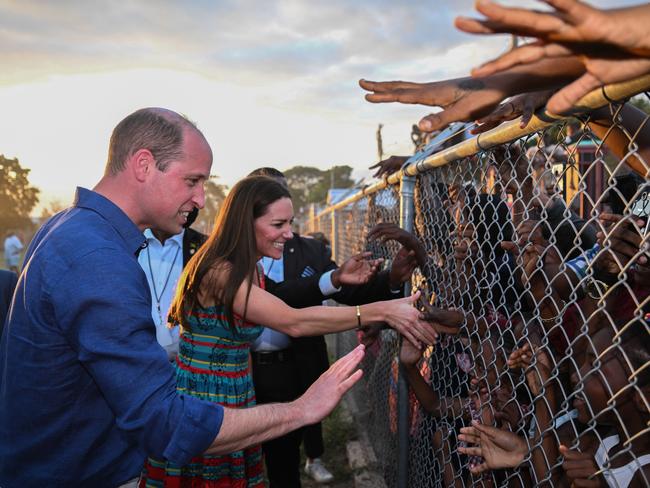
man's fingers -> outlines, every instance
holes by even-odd
[[[396,102],[408,104],[436,105],[429,102],[429,99],[424,95],[422,89],[393,89],[384,91],[366,94],[365,99],[372,103],[385,103]]]
[[[349,376],[357,367],[365,355],[365,346],[361,344],[350,352],[335,362],[329,369],[330,373],[340,376],[345,377]]]
[[[547,111],[556,114],[561,114],[570,111],[577,103],[581,98],[593,90],[603,85],[596,77],[589,73],[586,73],[579,78],[561,89],[550,98],[547,104]]]
[[[346,393],[355,384],[362,378],[363,374],[363,369],[358,369],[352,373],[349,377],[341,382],[341,389],[342,394]]]
[[[361,261],[365,260],[372,255],[372,252],[370,251],[363,251],[351,257],[357,261]]]
[[[505,7],[493,2],[486,0],[476,2],[476,9],[488,19],[495,24],[492,28],[498,28],[500,32],[507,32],[520,34],[530,36],[539,36],[550,33],[570,30],[562,18],[558,17],[552,13],[520,8],[509,7]]]
[[[438,334],[434,328],[433,328],[430,323],[418,319],[415,325],[412,330],[414,335],[420,342],[425,344],[432,345],[436,344],[438,338]]]
[[[525,128],[531,120],[536,108],[533,104],[529,102],[530,103],[525,103],[522,113],[520,123],[520,128]]]
[[[469,121],[469,114],[461,117],[456,116],[456,110],[452,107],[442,110],[441,112],[429,114],[421,119],[418,124],[419,129],[424,132],[431,132],[445,127],[453,122],[460,121],[464,122]]]
[[[585,454],[579,451],[570,449],[566,446],[561,444],[559,447],[559,451],[566,460],[576,460],[585,458]]]
[[[418,83],[401,81],[392,81],[376,82],[368,80],[362,79],[359,82],[360,87],[368,91],[381,92],[390,91],[398,89],[414,89],[421,88],[422,84]]]
[[[463,447],[459,446],[458,451],[463,454],[471,456],[482,456],[482,451],[481,447]]]

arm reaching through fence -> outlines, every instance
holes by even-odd
[[[596,9],[576,0],[547,0],[557,11],[549,13],[506,7],[487,1],[477,2],[477,9],[486,16],[488,20],[479,20],[461,17],[456,20],[456,26],[463,31],[479,34],[509,33],[538,38],[537,42],[524,45],[506,53],[472,71],[473,76],[484,77],[530,63],[537,63],[540,59],[553,60],[573,59],[583,64],[585,73],[556,93],[549,101],[547,107],[552,113],[562,113],[570,110],[581,97],[602,85],[630,80],[650,72],[650,36],[647,32],[647,25],[650,20],[650,9],[647,5],[606,11]]]
[[[501,73],[479,78],[461,78],[429,83],[418,83],[399,81],[375,82],[362,79],[359,83],[362,88],[372,93],[366,94],[366,100],[373,103],[395,102],[443,107],[441,112],[429,115],[420,120],[419,125],[420,131],[429,132],[443,128],[455,121],[472,121],[488,115],[507,97],[521,93],[558,87],[572,81],[584,73],[584,67],[580,61],[574,58],[544,60],[523,66],[517,66]]]

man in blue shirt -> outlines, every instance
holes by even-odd
[[[173,371],[162,348],[157,344],[151,313],[151,297],[145,276],[136,258],[145,243],[142,231],[148,227],[172,234],[179,233],[191,210],[204,204],[203,184],[210,175],[212,152],[201,132],[184,117],[165,109],[142,109],[125,118],[113,131],[105,174],[93,191],[78,188],[74,206],[54,216],[38,232],[29,247],[0,346],[0,485],[4,488],[37,486],[60,487],[69,486],[116,487],[137,478],[146,455],[160,456],[181,464],[203,452],[218,454],[257,444],[323,418],[361,374],[353,371],[363,355],[361,348],[330,369],[307,394],[294,402],[235,410],[176,394]]]

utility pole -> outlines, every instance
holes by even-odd
[[[376,132],[376,137],[378,156],[378,160],[380,161],[384,160],[383,155],[384,154],[383,149],[382,135],[381,133],[383,126],[384,125],[380,123]]]

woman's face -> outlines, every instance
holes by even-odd
[[[293,237],[291,227],[293,220],[293,208],[291,199],[286,197],[275,201],[268,206],[265,214],[256,219],[254,223],[257,251],[259,255],[278,259],[282,256],[285,242]]]

